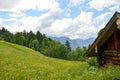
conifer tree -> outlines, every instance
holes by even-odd
[[[71,51],[71,48],[70,43],[67,39],[65,45],[67,46],[70,51]]]

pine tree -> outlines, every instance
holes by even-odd
[[[43,39],[43,35],[38,31],[37,30],[36,37],[40,44],[42,43]]]
[[[67,39],[65,45],[67,46],[70,51],[71,51],[71,48],[70,43]]]

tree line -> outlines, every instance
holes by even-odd
[[[69,41],[66,41],[65,45],[64,45],[57,41],[55,41],[50,38],[46,37],[46,35],[41,33],[40,31],[37,31],[36,34],[31,31],[30,32],[26,32],[25,30],[22,32],[17,32],[13,34],[3,27],[4,28],[0,29],[0,40],[3,40],[13,43],[20,45],[25,46],[32,49],[36,51],[38,51],[47,56],[55,58],[70,60],[78,60],[83,61],[85,60],[84,55],[85,51],[86,53],[87,47],[83,46],[82,48],[80,47],[76,48],[75,50],[71,50],[71,49]]]

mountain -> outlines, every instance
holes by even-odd
[[[84,40],[80,39],[73,39],[73,40],[66,37],[49,37],[56,41],[58,41],[62,43],[62,44],[66,44],[65,43],[67,39],[70,43],[72,49],[74,49],[78,47],[87,46],[90,44],[92,44],[95,39],[96,38],[89,38]]]

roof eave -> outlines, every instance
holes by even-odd
[[[109,30],[111,27],[113,23],[117,24],[115,23],[116,19],[120,18],[120,13],[118,12],[116,12],[109,21],[102,32],[102,34],[96,38],[96,39],[87,51],[85,55],[87,57],[97,56],[96,55],[94,48],[95,50],[95,46],[99,46],[99,44],[98,44]]]

